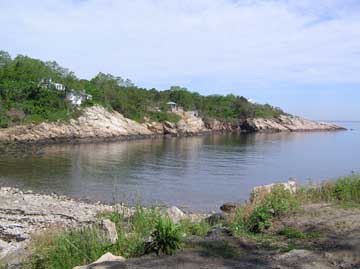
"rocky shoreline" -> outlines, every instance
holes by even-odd
[[[127,206],[120,204],[105,204],[100,202],[94,203],[86,201],[74,199],[68,197],[55,194],[47,194],[35,193],[31,190],[23,191],[17,188],[9,187],[0,187],[0,262],[15,264],[21,262],[21,258],[26,255],[27,251],[26,247],[34,234],[39,234],[49,229],[79,227],[98,223],[98,215],[107,212],[117,212],[126,217],[132,215],[135,211],[135,207]],[[175,221],[186,217],[195,222],[210,215],[202,214],[185,213],[175,207],[166,208],[159,206],[159,210],[169,215]]]
[[[275,220],[267,235],[270,241],[252,241],[244,237],[236,238],[227,227],[214,226],[205,237],[189,237],[187,243],[197,247],[185,248],[177,252],[175,256],[162,256],[146,255],[142,257],[129,259],[114,256],[108,253],[101,257],[107,262],[74,268],[104,268],[215,268],[296,268],[357,268],[360,263],[358,253],[360,245],[359,223],[360,211],[359,207],[347,208],[322,202],[314,204],[305,204],[303,209],[281,217]],[[134,208],[119,204],[115,205],[107,205],[99,203],[89,203],[54,194],[48,195],[34,193],[30,191],[22,191],[16,188],[2,187],[0,193],[0,266],[6,264],[11,268],[20,268],[25,259],[31,254],[31,250],[28,246],[33,236],[58,229],[80,227],[86,225],[105,225],[110,237],[116,240],[115,224],[108,220],[99,220],[99,214],[106,212],[120,212],[125,216],[130,216],[136,212]],[[206,218],[210,222],[230,216],[240,204],[228,203],[221,207],[222,212],[211,215],[205,214],[187,214],[175,207],[161,209],[162,214],[166,214],[175,222],[187,218],[194,223]],[[279,232],[286,227],[300,232],[300,236],[307,233],[314,234],[314,237],[293,239],[280,237]],[[272,188],[274,184],[255,187],[254,191],[262,192]],[[290,180],[286,183],[278,183],[292,192],[296,191]],[[288,244],[294,244],[294,248],[286,249]],[[276,250],[283,246],[284,251]]]
[[[214,119],[203,119],[199,117],[193,111],[179,113],[181,120],[176,123],[166,122],[161,123],[152,121],[146,118],[144,123],[139,123],[126,118],[118,112],[111,112],[99,106],[86,108],[78,119],[73,119],[66,123],[59,122],[53,123],[42,123],[37,125],[17,126],[5,129],[0,129],[0,143],[4,144],[21,143],[29,144],[33,143],[48,144],[52,143],[69,142],[107,141],[137,139],[161,137],[166,136],[189,136],[213,133],[214,132],[287,132],[310,131],[336,131],[345,129],[339,126],[332,124],[315,122],[298,117],[286,115],[271,119],[261,119],[261,118],[241,120],[234,122],[221,121]]]

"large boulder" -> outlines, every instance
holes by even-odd
[[[289,179],[288,182],[278,183],[273,183],[271,184],[258,186],[254,187],[251,193],[250,199],[251,201],[255,201],[257,199],[262,197],[268,193],[271,193],[274,188],[274,187],[279,186],[283,187],[283,188],[293,194],[296,193],[297,189],[297,184],[296,179]]]

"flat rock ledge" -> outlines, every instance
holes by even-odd
[[[185,136],[216,132],[231,132],[235,131],[246,132],[284,132],[307,131],[327,131],[346,130],[338,125],[311,121],[298,117],[287,115],[282,115],[276,118],[266,119],[261,118],[232,121],[221,121],[214,119],[203,119],[192,111],[177,113],[181,119],[177,124],[169,122],[153,122],[148,119],[142,124],[124,117],[123,115],[115,111],[109,111],[100,106],[94,106],[84,109],[83,113],[77,120],[73,119],[66,123],[60,122],[50,123],[44,122],[37,125],[17,126],[5,129],[0,129],[0,143],[7,143],[21,142],[28,143],[50,143],[68,141],[85,141],[121,139],[149,138],[159,136]]]
[[[101,224],[106,230],[111,231],[111,224],[104,221],[100,222],[98,217],[99,213],[116,211],[126,216],[132,215],[135,211],[135,207],[128,207],[121,204],[107,205],[99,202],[95,203],[90,203],[73,199],[55,194],[38,194],[31,191],[22,191],[16,188],[6,187],[0,188],[0,261],[15,264],[21,262],[21,258],[26,254],[26,246],[31,240],[32,235],[41,233],[48,229],[79,227],[86,225]],[[169,208],[159,208],[159,212],[170,217],[173,221],[177,222],[181,219],[187,218],[192,221],[196,222],[209,216],[208,214],[186,214],[176,207]],[[109,238],[113,238],[115,235],[109,234]],[[117,240],[115,238],[109,240]]]
[[[26,192],[21,191],[15,188],[1,187],[0,192],[0,260],[5,259],[9,256],[9,259],[13,259],[12,255],[16,255],[17,252],[22,250],[30,240],[32,234],[36,232],[40,232],[50,227],[56,226],[59,227],[73,227],[93,223],[96,219],[96,215],[101,212],[113,210],[113,206],[98,203],[92,204],[74,200],[63,196],[53,195],[34,194],[30,191]]]

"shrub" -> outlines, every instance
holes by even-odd
[[[151,120],[161,122],[168,121],[174,123],[178,122],[181,118],[180,116],[174,113],[166,112],[150,112],[150,116]]]
[[[156,252],[158,256],[161,252],[167,255],[172,255],[175,251],[181,247],[182,236],[180,226],[174,223],[167,217],[160,217],[156,223],[155,230],[152,234],[152,241],[150,247],[150,251]]]
[[[275,185],[272,189],[271,193],[265,196],[265,198],[262,204],[265,204],[267,208],[269,208],[273,215],[274,216],[279,216],[282,214],[286,213],[299,207],[299,204],[296,199],[295,195],[293,195],[290,191],[285,189],[284,186],[280,185]]]
[[[237,209],[237,210],[230,222],[230,226],[234,233],[241,235],[248,233],[262,233],[271,226],[272,219],[295,209],[299,206],[295,196],[288,190],[285,190],[283,186],[280,185],[273,187],[272,192],[261,195],[255,200]]]
[[[271,220],[273,216],[271,209],[267,204],[259,204],[261,205],[255,207],[252,212],[252,213],[246,222],[246,227],[248,231],[254,233],[258,233],[262,232],[266,229],[268,229],[271,225]]]

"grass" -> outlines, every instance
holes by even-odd
[[[314,202],[327,202],[334,203],[339,205],[343,205],[346,207],[359,206],[360,202],[360,174],[352,174],[351,176],[343,177],[335,181],[329,181],[323,182],[320,186],[310,187],[304,187],[299,190],[296,195],[296,198],[303,203]]]
[[[298,230],[292,227],[286,227],[276,233],[267,231],[273,224],[274,220],[280,218],[284,215],[294,212],[300,212],[299,210],[303,204],[318,202],[327,202],[342,208],[360,208],[360,175],[353,174],[349,176],[341,178],[335,181],[324,182],[320,186],[314,187],[306,187],[300,188],[294,195],[280,186],[275,186],[270,193],[260,193],[254,201],[243,204],[233,215],[229,217],[226,224],[237,237],[245,237],[258,243],[265,248],[276,249],[281,251],[290,250],[296,247],[300,247],[304,248],[314,239],[321,237],[321,233],[314,231],[308,232]]]
[[[49,268],[54,269],[60,269],[71,268],[78,265],[91,263],[107,252],[128,258],[141,256],[150,251],[157,253],[172,254],[181,247],[183,238],[194,235],[203,237],[207,235],[212,226],[205,220],[198,223],[193,223],[189,220],[183,220],[178,224],[172,223],[168,218],[164,218],[156,208],[148,209],[138,206],[133,214],[129,217],[117,212],[105,212],[99,215],[99,219],[109,219],[116,224],[118,235],[118,241],[114,244],[107,242],[99,229],[95,227],[89,227],[80,229],[54,232],[45,235],[34,240],[32,247],[34,254],[26,268],[37,269]],[[329,202],[345,208],[360,207],[360,175],[352,175],[332,182],[326,182],[317,187],[301,188],[297,193],[292,194],[281,186],[275,186],[271,193],[264,193],[258,196],[254,201],[246,203],[239,207],[235,213],[231,215],[222,223],[216,224],[228,227],[235,236],[249,238],[259,242],[261,246],[283,251],[300,246],[304,247],[308,242],[321,236],[318,232],[308,232],[300,231],[292,227],[286,227],[276,232],[268,232],[274,220],[299,209],[301,204],[317,202]],[[207,242],[201,247],[211,256],[217,255],[230,258],[238,255],[237,250],[223,242]]]
[[[154,232],[151,234],[152,238],[152,242],[149,246],[149,250],[156,253],[158,255],[162,253],[168,255],[173,255],[177,249],[181,249],[182,237],[181,229],[179,224],[174,224],[169,217],[160,217],[157,221]]]
[[[199,236],[203,237],[207,235],[211,228],[211,225],[205,220],[201,220],[200,222],[196,223],[192,222],[188,219],[185,219],[180,221],[182,231],[185,235],[186,236],[192,235]]]
[[[245,235],[249,233],[261,233],[271,227],[272,221],[273,219],[298,208],[299,204],[289,190],[285,190],[283,186],[279,185],[274,187],[271,193],[266,193],[259,195],[257,199],[244,205],[238,209],[234,215],[230,220],[230,227],[235,234],[240,235]]]
[[[169,218],[161,215],[158,209],[154,208],[147,209],[137,205],[135,212],[129,217],[117,212],[104,212],[98,215],[98,219],[109,219],[115,223],[118,235],[118,239],[116,243],[112,244],[106,240],[103,232],[95,225],[82,228],[81,229],[59,230],[47,233],[41,236],[35,237],[30,247],[34,253],[24,268],[35,269],[67,269],[75,266],[92,263],[108,251],[117,256],[122,256],[126,258],[139,257],[149,252],[162,253],[170,255],[182,246],[183,236],[192,234],[201,236],[205,236],[210,228],[205,222],[195,223],[185,220],[178,224],[174,224]]]
[[[292,227],[285,227],[278,232],[278,235],[283,236],[289,239],[311,239],[320,237],[321,234],[320,233],[315,231],[309,232],[303,232],[296,229]]]

